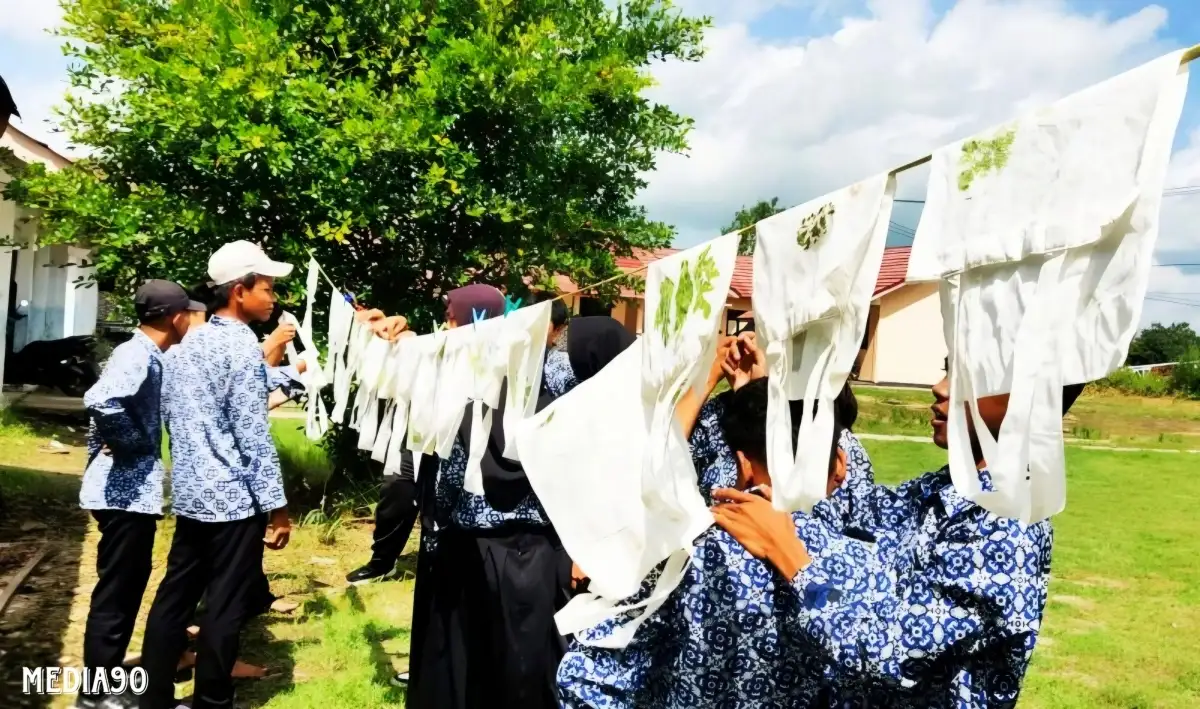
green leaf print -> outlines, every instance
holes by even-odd
[[[681,265],[678,277],[678,284],[670,278],[664,278],[659,288],[659,302],[656,309],[654,325],[661,336],[665,345],[682,331],[689,316],[697,311],[707,318],[711,316],[712,310],[706,296],[713,291],[715,280],[720,274],[709,247],[705,247],[698,256],[694,267],[685,259]]]
[[[828,231],[832,224],[835,208],[832,203],[827,203],[803,219],[797,233],[797,244],[803,249],[808,250],[818,243]]]
[[[682,330],[693,305],[693,298],[695,291],[695,280],[690,270],[688,261],[684,260],[679,273],[679,281],[675,294],[674,321],[671,335],[677,335]]]
[[[668,342],[671,332],[671,321],[672,303],[675,287],[674,281],[669,278],[664,278],[659,287],[659,301],[656,311],[654,325],[661,335],[664,343]]]
[[[710,247],[705,247],[697,259],[695,270],[695,290],[693,306],[693,310],[701,312],[705,318],[711,317],[711,308],[707,300],[707,294],[713,291],[713,282],[720,274],[716,264],[710,253]]]
[[[968,191],[975,179],[991,172],[997,172],[1003,169],[1009,160],[1011,146],[1015,138],[1016,128],[1000,132],[990,140],[975,139],[969,140],[962,144],[959,164],[961,168],[958,183],[959,191]]]

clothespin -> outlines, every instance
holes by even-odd
[[[487,309],[483,309],[482,311],[476,310],[473,307],[473,319],[472,326],[481,321],[486,320],[487,316]]]
[[[505,308],[504,315],[505,317],[510,313],[518,309],[524,299],[518,298],[514,301],[508,294],[505,294]]]

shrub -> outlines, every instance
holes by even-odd
[[[1173,391],[1180,395],[1195,399],[1200,399],[1200,348],[1192,348],[1172,371],[1170,383]]]
[[[1153,372],[1148,372],[1141,374],[1127,368],[1121,368],[1106,377],[1091,384],[1091,388],[1102,391],[1109,390],[1137,396],[1158,397],[1170,396],[1172,389],[1171,380],[1164,376]]]

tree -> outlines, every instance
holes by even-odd
[[[1147,365],[1182,361],[1190,350],[1200,349],[1200,338],[1189,324],[1180,322],[1167,326],[1155,323],[1144,329],[1131,341],[1127,362],[1129,366]]]
[[[683,152],[691,121],[643,98],[651,60],[698,60],[705,19],[684,19],[663,0],[556,0],[64,0],[71,85],[91,98],[67,97],[60,124],[91,155],[54,174],[32,167],[10,185],[7,195],[43,210],[43,242],[91,242],[99,277],[112,280],[125,295],[150,276],[190,283],[203,280],[207,255],[226,240],[242,238],[263,243],[273,255],[303,264],[310,248],[331,277],[372,305],[394,312],[440,316],[436,295],[472,279],[523,290],[527,281],[562,273],[583,284],[616,273],[615,254],[669,244],[673,231],[631,203],[660,151]],[[298,300],[302,278],[284,284],[285,302]]]
[[[739,253],[745,255],[753,253],[756,237],[756,230],[753,225],[785,210],[778,206],[778,198],[774,197],[769,202],[764,200],[748,208],[744,207],[735,214],[733,222],[724,228],[721,233],[725,234],[749,227],[741,236],[739,246]]]

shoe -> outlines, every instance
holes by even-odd
[[[390,680],[390,685],[400,688],[406,688],[409,683],[409,671],[394,674]]]
[[[369,563],[368,564],[347,574],[346,579],[349,584],[353,586],[386,580],[392,575],[393,568],[385,568]]]

